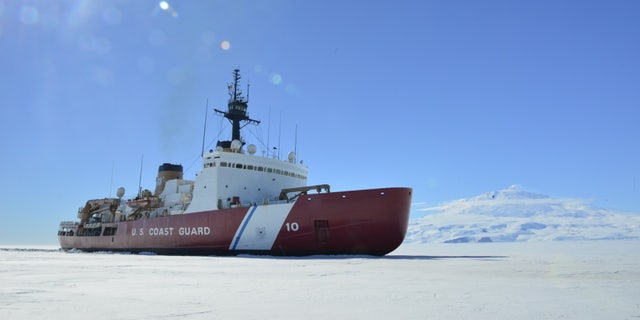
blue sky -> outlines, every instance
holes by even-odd
[[[432,205],[518,184],[527,190],[559,197],[591,199],[594,205],[618,211],[640,212],[640,1],[168,1],[164,10],[158,1],[0,1],[0,104],[4,114],[0,119],[0,156],[3,230],[0,243],[54,243],[59,220],[75,220],[77,209],[89,198],[112,196],[120,185],[133,194],[137,189],[143,153],[142,186],[152,189],[158,164],[169,162],[184,164],[186,178],[192,178],[198,169],[205,107],[223,109],[227,100],[226,87],[234,68],[240,68],[244,81],[250,81],[250,116],[263,121],[261,127],[248,126],[243,136],[263,150],[260,141],[280,147],[284,154],[295,147],[309,169],[309,184],[328,183],[336,190],[399,186],[414,187],[414,202]],[[209,111],[207,144],[228,136],[230,127]]]

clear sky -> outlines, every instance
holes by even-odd
[[[279,145],[283,156],[295,147],[309,169],[309,184],[328,183],[336,190],[399,186],[414,187],[414,203],[432,205],[518,184],[530,191],[558,197],[592,199],[594,205],[618,211],[640,212],[640,1],[492,1],[340,1],[334,0],[312,1],[13,1],[0,0],[0,157],[2,201],[0,243],[55,243],[59,220],[76,220],[77,209],[88,199],[113,196],[120,185],[133,195],[137,190],[143,154],[142,187],[153,189],[158,165],[164,162],[183,163],[186,178],[192,179],[199,169],[204,117],[208,100],[207,145],[230,136],[230,126],[211,111],[226,108],[228,84],[235,68],[241,69],[243,83],[250,82],[250,117],[262,120],[262,126],[246,126],[245,139],[263,149]]]

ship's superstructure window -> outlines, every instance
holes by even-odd
[[[103,236],[108,236],[115,235],[117,230],[117,227],[105,227],[103,231]]]
[[[307,178],[305,175],[299,174],[285,170],[270,167],[266,167],[254,165],[250,165],[239,163],[231,163],[222,161],[219,165],[221,167],[227,168],[232,168],[246,170],[273,173],[290,177],[306,180]],[[216,167],[215,161],[210,163],[205,163],[204,168],[212,167]]]

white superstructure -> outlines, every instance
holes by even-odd
[[[306,186],[308,168],[295,163],[295,155],[291,153],[288,160],[283,160],[256,156],[252,154],[242,153],[239,149],[235,151],[216,150],[203,155],[203,168],[195,179],[193,194],[193,200],[185,212],[186,213],[228,208],[234,206],[243,206],[267,204],[279,200],[282,189]],[[249,149],[253,149],[250,144]]]

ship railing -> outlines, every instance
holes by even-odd
[[[237,204],[228,204],[222,208],[241,208],[245,207],[246,208],[258,205],[267,205],[284,204],[289,203],[294,199],[284,200],[276,198],[273,199],[265,200],[261,202],[244,202]]]
[[[61,222],[60,223],[60,227],[76,227],[80,224],[78,222],[74,221],[63,221]]]
[[[283,204],[289,203],[288,202],[287,200],[273,199],[268,201],[262,204],[266,205]]]
[[[58,232],[58,236],[74,236],[79,226],[79,223],[74,221],[62,221],[60,224]]]
[[[100,222],[95,222],[91,223],[85,223],[84,228],[87,229],[100,228],[102,227],[102,223]]]

